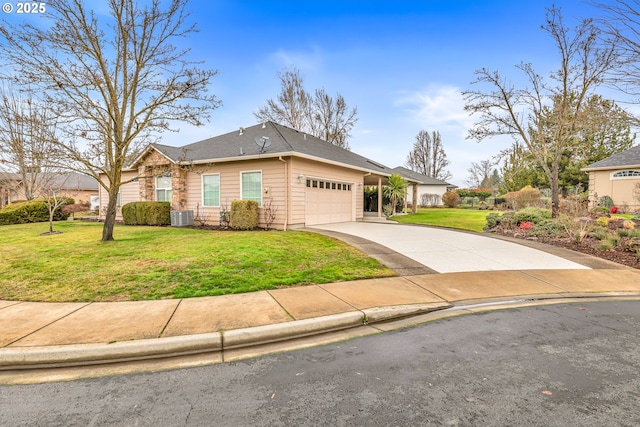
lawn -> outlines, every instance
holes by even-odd
[[[317,234],[298,231],[276,232],[256,231],[240,232],[161,227],[116,226],[114,242],[100,242],[102,224],[76,221],[56,222],[53,227],[63,234],[40,236],[48,227],[47,223],[4,226],[0,228],[0,300],[45,301],[53,302],[72,301],[113,301],[194,297],[248,292],[298,285],[391,276],[396,274],[378,262],[343,242]]]
[[[424,209],[419,209],[418,213],[392,217],[391,219],[400,223],[407,224],[415,224],[435,226],[465,230],[478,232],[482,232],[486,224],[486,216],[493,211],[466,209],[444,208],[426,208]]]

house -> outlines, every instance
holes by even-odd
[[[75,172],[48,172],[32,176],[36,182],[36,188],[38,182],[45,186],[50,188],[60,195],[73,198],[76,203],[90,203],[93,197],[98,197],[98,182],[92,177]],[[24,189],[24,185],[22,175],[15,173],[4,173],[0,175],[0,207],[19,201],[23,201],[27,199]],[[35,197],[44,197],[47,191],[35,190]],[[29,175],[26,179],[32,179]]]
[[[610,196],[616,206],[627,205],[632,209],[640,207],[640,203],[634,196],[634,188],[640,181],[640,145],[638,145],[587,166],[581,170],[587,172],[589,176],[589,200],[594,203],[603,196]]]
[[[414,199],[417,200],[416,206],[438,206],[443,205],[442,200],[442,196],[448,191],[450,191],[458,187],[444,181],[427,176],[413,171],[404,167],[397,167],[393,170],[409,181],[407,192],[407,197],[406,202],[409,204],[414,204]]]
[[[394,171],[386,166],[302,132],[271,122],[267,122],[181,147],[150,144],[123,173],[123,183],[117,201],[119,207],[134,201],[169,201],[173,210],[192,210],[195,218],[213,225],[219,225],[221,210],[229,209],[233,200],[256,200],[260,207],[260,223],[264,225],[265,207],[275,213],[274,228],[287,229],[319,224],[362,220],[364,216],[364,186],[383,186]],[[108,194],[101,188],[100,197],[101,215],[108,202]],[[379,196],[377,216],[382,216],[382,195]]]

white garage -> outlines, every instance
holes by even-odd
[[[311,179],[307,179],[306,194],[306,225],[314,225],[331,223],[352,221],[355,219],[354,212],[354,196],[352,184],[327,180],[309,178]]]

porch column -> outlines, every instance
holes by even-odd
[[[383,198],[382,191],[383,193],[382,182],[382,177],[379,177],[378,180],[378,219],[382,217],[383,208],[382,210],[383,202]]]
[[[418,184],[416,183],[414,183],[413,188],[413,200],[412,213],[416,214],[417,213],[418,199],[417,201],[418,195]]]

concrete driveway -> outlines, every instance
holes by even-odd
[[[590,269],[584,266],[554,255],[521,245],[477,234],[430,227],[406,225],[390,223],[350,222],[312,226],[312,228],[337,232],[359,237],[378,243],[404,255],[440,273],[501,270],[579,269]]]

